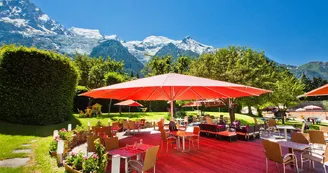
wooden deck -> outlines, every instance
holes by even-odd
[[[159,173],[177,173],[186,172],[191,173],[195,172],[200,173],[220,172],[225,173],[265,173],[265,157],[263,152],[263,148],[261,144],[260,139],[247,141],[242,141],[240,140],[233,142],[224,141],[215,139],[216,138],[200,137],[200,149],[192,148],[191,152],[183,153],[174,149],[169,146],[169,150],[166,154],[166,148],[160,149],[156,166],[156,172]],[[142,139],[144,143],[155,145],[160,145],[160,132],[152,131],[150,132],[143,132],[134,136],[127,137],[120,140],[120,146],[122,147],[127,144],[131,144]],[[309,168],[309,164],[305,163],[303,172],[323,172],[322,165],[316,163],[316,169]],[[269,172],[279,172],[276,170],[275,163],[269,161]],[[292,172],[296,172],[296,168],[287,167],[286,173]],[[121,168],[122,168],[121,172],[124,172],[124,162],[122,161]],[[282,173],[282,167],[280,164],[279,169]],[[287,152],[287,149],[283,149],[284,152]],[[300,161],[298,161],[298,162],[300,166]]]

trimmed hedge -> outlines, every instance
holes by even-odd
[[[77,69],[71,60],[67,57],[53,52],[41,50],[34,48],[18,47],[12,45],[8,46],[3,46],[0,51],[0,119],[12,122],[24,124],[32,124],[43,125],[63,122],[68,119],[69,116],[72,112],[73,100],[77,83],[78,75]]]

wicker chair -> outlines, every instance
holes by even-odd
[[[106,138],[105,141],[105,145],[106,151],[107,151],[119,148],[119,142],[118,137],[109,137],[111,138]]]
[[[87,142],[87,150],[86,154],[88,155],[89,152],[96,152],[96,148],[94,142],[96,140],[100,138],[99,136],[94,135],[90,135],[89,137],[88,135]]]
[[[200,128],[198,126],[194,126],[193,130],[193,134],[198,135],[196,136],[191,137],[186,139],[191,141],[193,146],[194,146],[194,141],[197,141],[197,147],[199,150],[199,146],[200,132]]]
[[[294,163],[296,167],[297,172],[298,172],[298,168],[296,156],[292,153],[289,153],[285,155],[282,155],[282,152],[280,144],[278,143],[267,140],[262,140],[262,143],[264,147],[266,159],[266,173],[268,173],[268,160],[275,162],[276,162],[276,167],[278,170],[278,166],[277,164],[279,163],[283,165],[283,172],[285,173],[285,166],[288,164]]]
[[[326,145],[325,137],[324,136],[324,132],[319,130],[310,130],[308,131],[310,139],[310,143],[314,144],[325,145]]]
[[[303,152],[301,155],[301,167],[303,170],[303,162],[305,162],[309,161],[310,166],[312,161],[312,166],[314,169],[314,162],[318,162],[322,164],[324,169],[324,172],[327,173],[325,164],[328,162],[328,148],[326,145],[326,148],[323,153],[322,150],[313,149],[313,148]]]
[[[164,142],[165,144],[166,142],[166,152],[168,152],[168,144],[170,143],[172,147],[173,143],[176,143],[176,139],[172,137],[168,137],[165,131],[163,130],[159,131],[161,132],[161,151],[163,147]]]
[[[134,136],[136,134],[135,131],[138,130],[138,133],[140,129],[136,127],[135,122],[133,121],[129,121],[128,126],[130,131],[134,130],[133,131]]]
[[[140,173],[142,173],[151,169],[152,168],[153,168],[153,172],[155,173],[156,167],[157,154],[159,149],[159,146],[155,146],[151,148],[150,148],[146,151],[145,158],[144,156],[143,162],[136,160],[130,160],[128,163],[130,169],[134,170]]]

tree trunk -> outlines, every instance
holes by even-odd
[[[235,113],[233,101],[230,99],[228,99],[229,114],[230,118],[230,122],[231,124],[234,120],[235,122]]]
[[[93,99],[94,98],[89,98],[88,105],[88,107],[91,106]]]
[[[234,120],[235,122],[235,115],[234,106],[230,107],[229,106],[229,110],[230,122],[231,124]]]

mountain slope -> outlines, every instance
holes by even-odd
[[[328,79],[328,62],[314,61],[315,62],[310,62],[297,67],[291,68],[288,69],[297,77],[299,78],[302,76],[303,72],[308,78],[319,77],[326,79]]]
[[[101,57],[106,58],[109,56],[113,59],[118,60],[118,61],[123,60],[125,64],[125,69],[133,70],[134,72],[138,72],[143,68],[143,64],[137,59],[132,55],[129,52],[119,41],[115,40],[109,40],[102,43],[94,48],[93,49],[90,55],[90,56],[94,57],[103,56]]]
[[[70,35],[70,32],[63,26],[52,19],[50,19],[48,15],[42,12],[41,10],[28,0],[5,0],[0,2],[0,29],[3,31],[7,31],[13,33],[20,33],[24,35],[45,34],[55,34]]]

